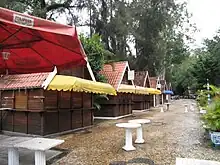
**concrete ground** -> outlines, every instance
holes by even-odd
[[[193,100],[177,100],[172,102],[170,107],[170,111],[161,113],[159,109],[155,109],[148,112],[137,113],[130,117],[118,120],[96,121],[93,128],[83,131],[59,137],[66,141],[59,147],[63,149],[69,149],[70,152],[65,156],[52,164],[55,165],[109,165],[110,162],[115,161],[128,161],[134,158],[145,158],[157,165],[175,165],[176,158],[190,158],[211,160],[220,161],[220,150],[214,150],[207,141],[204,141],[204,131],[201,126],[200,115],[197,110],[192,112],[184,113],[184,104],[191,104]],[[121,122],[125,122],[129,119],[144,118],[151,119],[152,123],[144,126],[144,134],[145,144],[135,144],[136,149],[135,151],[127,152],[122,149],[124,142],[124,138],[125,130],[118,128],[114,124]],[[135,140],[135,130],[133,133],[133,140]]]

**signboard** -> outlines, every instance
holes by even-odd
[[[34,25],[34,19],[27,17],[16,14],[12,15],[15,16],[13,18],[13,22],[19,25],[21,25],[29,27],[33,27]]]
[[[128,80],[134,80],[134,70],[130,70],[132,71],[128,71]]]
[[[161,84],[157,84],[157,88],[161,89],[159,88],[161,88]]]

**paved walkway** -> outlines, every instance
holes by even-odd
[[[198,111],[186,113],[184,113],[184,103],[190,104],[194,101],[191,100],[179,100],[172,102],[170,107],[170,111],[164,113],[160,113],[160,109],[155,109],[149,112],[139,113],[127,118],[119,120],[97,121],[94,127],[88,130],[60,137],[65,140],[65,143],[60,146],[63,148],[70,149],[70,153],[52,165],[107,165],[113,161],[127,161],[136,158],[146,158],[153,161],[157,165],[175,165],[176,159],[177,157],[201,159],[220,161],[220,150],[213,150],[208,143],[203,141],[203,130],[201,126],[200,115]],[[137,151],[127,152],[123,151],[122,147],[124,144],[124,130],[116,127],[115,124],[119,122],[125,122],[131,119],[135,119],[138,118],[143,118],[152,119],[152,123],[144,126],[144,137],[146,141],[146,144],[135,145]],[[135,137],[135,133],[134,131],[133,137]]]
[[[32,152],[28,150],[20,149],[19,151],[20,161],[20,165],[33,165],[34,163],[34,152]],[[0,165],[6,165],[8,164],[7,149],[8,148],[3,147],[0,147]],[[60,155],[61,153],[60,151],[50,150],[46,152],[47,161],[48,160],[49,160],[55,157],[56,156]],[[11,139],[11,137],[10,136],[0,135],[0,145],[3,144],[7,144]],[[19,139],[18,141],[20,141]]]

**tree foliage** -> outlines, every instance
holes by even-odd
[[[65,14],[67,18],[69,21],[68,23],[71,24],[76,20],[76,16],[72,13],[74,13],[76,9],[79,10],[83,9],[87,4],[87,1],[83,0],[79,0],[75,1],[71,0],[3,0],[0,4],[1,6],[20,12],[25,12],[32,15],[47,19],[56,20],[56,18],[60,16],[60,14]]]
[[[185,91],[186,91],[188,87],[196,89],[202,89],[204,88],[204,84],[206,84],[208,79],[210,84],[217,85],[217,87],[220,83],[220,55],[219,57],[220,51],[220,34],[218,31],[217,33],[214,37],[210,39],[206,39],[204,42],[204,46],[202,48],[194,50],[193,54],[187,59],[183,61],[183,63],[178,66],[173,76],[177,89],[177,90],[182,88],[184,92]]]
[[[165,0],[135,0],[130,2],[122,0],[117,1],[115,0],[95,0],[90,3],[89,9],[91,18],[90,22],[84,23],[91,26],[91,32],[97,33],[102,36],[102,41],[104,42],[105,48],[118,56],[121,60],[130,60],[133,69],[140,70],[148,70],[152,76],[157,74],[158,75],[164,72],[165,69],[169,70],[169,67],[172,63],[182,59],[186,56],[188,51],[184,41],[186,39],[190,39],[190,35],[186,35],[184,27],[187,27],[187,31],[193,31],[193,25],[189,23],[189,15],[186,9],[186,3],[177,3],[173,0],[163,1]],[[136,58],[134,56],[130,42],[134,43],[136,54]],[[188,22],[188,26],[183,25],[184,22]]]
[[[177,65],[174,66],[172,73],[172,85],[176,92],[176,93],[181,94],[186,93],[184,94],[189,94],[187,93],[189,89],[196,91],[197,87],[197,79],[193,76],[192,72],[194,68],[193,68],[197,61],[197,59],[193,56],[194,57],[189,57],[182,62],[181,64]]]
[[[105,52],[104,46],[101,42],[101,37],[99,35],[95,34],[91,36],[91,38],[80,35],[80,39],[82,42],[85,52],[88,57],[88,60],[90,64],[96,78],[98,80],[104,81],[104,79],[99,73],[100,70],[102,69],[105,62],[104,56]]]

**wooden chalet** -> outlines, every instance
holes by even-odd
[[[164,90],[172,91],[172,87],[171,83],[169,83],[166,81],[165,80]],[[163,96],[164,94],[163,98],[164,102],[167,102],[165,103],[170,102],[171,98],[171,94],[165,94],[164,92]]]
[[[0,78],[0,120],[0,127],[2,131],[7,131],[19,133],[39,135],[45,135],[52,134],[85,128],[93,124],[93,100],[92,93],[112,94],[116,93],[113,87],[108,84],[101,83],[101,87],[93,81],[88,81],[94,79],[94,77],[89,66],[85,67],[74,67],[74,68],[57,72],[56,69],[52,72],[44,73],[20,74],[10,75],[5,75]],[[101,92],[109,89],[110,92]],[[93,85],[97,88],[92,89]]]
[[[167,98],[170,97],[162,92],[169,89],[168,88],[168,87],[165,79],[161,79],[160,81],[162,94],[161,95],[160,99],[160,103],[163,104],[168,101],[165,101],[169,99]]]
[[[117,96],[109,96],[109,100],[105,101],[102,102],[101,106],[101,110],[97,111],[95,111],[95,118],[100,119],[108,119],[119,118],[125,116],[127,116],[132,114],[132,93],[135,93],[135,87],[133,81],[128,79],[128,73],[130,70],[129,66],[127,61],[124,61],[120,62],[116,62],[109,64],[105,64],[102,71],[100,73],[106,77],[108,83],[112,85],[116,90],[117,92]]]
[[[150,87],[156,89],[160,90],[160,81],[159,77],[150,77]],[[160,95],[154,94],[152,96],[151,94],[150,101],[151,99],[150,104],[150,105],[154,107],[160,104]]]
[[[150,107],[151,96],[149,95],[140,95],[134,94],[133,97],[133,101],[134,105],[133,103],[132,108],[134,110],[145,110],[150,108]],[[137,71],[139,72],[135,72],[135,76],[134,81],[135,86],[140,86],[146,88],[150,88],[150,81],[148,71]]]

